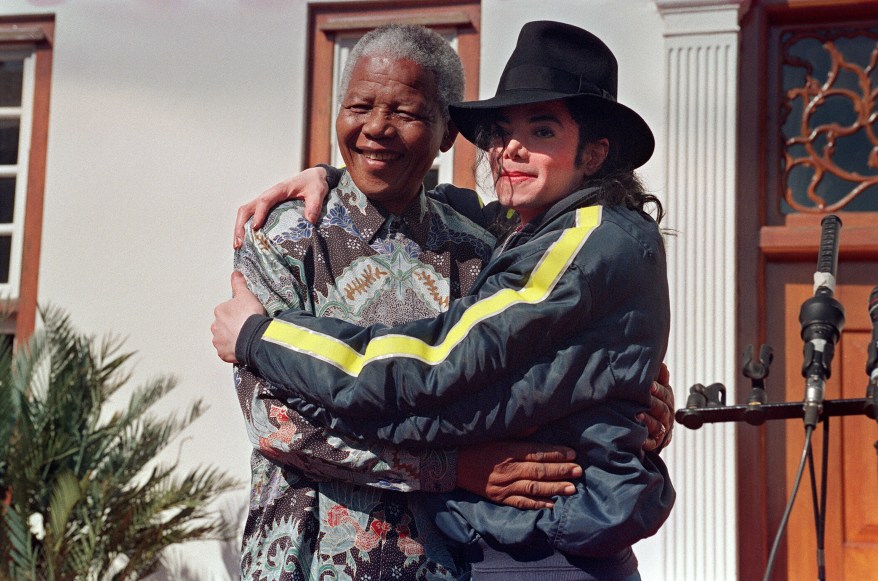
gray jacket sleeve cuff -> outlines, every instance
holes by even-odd
[[[254,344],[261,338],[264,331],[272,319],[262,315],[251,315],[246,321],[238,335],[235,347],[235,356],[239,363],[247,366],[251,366],[251,359],[250,355]]]
[[[314,167],[320,167],[324,169],[326,173],[326,182],[330,190],[334,189],[338,184],[345,171],[343,170],[327,164],[318,164]]]

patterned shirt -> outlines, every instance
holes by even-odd
[[[350,440],[313,425],[273,397],[271,385],[244,368],[238,368],[234,379],[254,451],[251,460],[252,484],[242,551],[242,578],[256,580],[319,579],[403,580],[456,578],[458,572],[455,551],[435,528],[428,514],[410,500],[416,491],[443,492],[453,489],[456,479],[456,451],[438,449],[414,451]],[[236,264],[270,315],[291,308],[301,308],[320,316],[331,316],[362,325],[378,323],[392,325],[436,315],[467,291],[490,256],[495,241],[489,234],[445,205],[422,194],[398,217],[373,206],[346,174],[329,196],[319,227],[303,219],[300,202],[288,202],[275,209],[260,232],[248,228],[244,244],[236,256]]]

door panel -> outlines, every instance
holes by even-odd
[[[864,416],[830,417],[828,481],[825,538],[827,579],[878,579],[878,459],[874,443],[878,438],[878,422]],[[866,285],[840,285],[835,296],[845,306],[846,322],[832,364],[832,375],[827,384],[826,399],[864,398],[867,382],[865,371],[866,352],[871,332],[866,306],[871,287]],[[787,558],[788,580],[816,578],[816,540],[810,483],[807,467],[787,529]],[[802,302],[812,295],[812,285],[789,284],[785,286],[785,369],[787,401],[801,401],[804,394],[804,380],[801,375],[802,349],[798,312]],[[786,427],[786,493],[789,498],[804,441],[804,429],[800,421],[790,420]],[[818,480],[823,447],[823,423],[812,437]]]

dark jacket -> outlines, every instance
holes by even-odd
[[[275,383],[284,384],[290,404],[336,430],[367,439],[378,439],[409,446],[452,446],[505,437],[541,427],[531,438],[573,446],[585,473],[574,496],[557,498],[553,509],[522,511],[465,495],[447,496],[437,519],[445,532],[460,541],[482,538],[512,551],[551,552],[630,563],[630,544],[655,533],[670,511],[675,496],[662,460],[641,450],[647,429],[634,418],[649,405],[649,387],[664,356],[669,328],[669,305],[664,247],[656,223],[645,214],[625,208],[594,205],[594,192],[585,189],[566,197],[507,241],[480,275],[468,296],[452,303],[445,314],[392,329],[380,326],[365,328],[297,312],[286,312],[276,320],[252,316],[238,338],[237,359]]]

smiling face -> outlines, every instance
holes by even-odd
[[[596,172],[605,159],[608,151],[608,141],[604,139],[588,143],[578,153],[579,127],[562,100],[506,107],[501,110],[494,129],[495,138],[488,150],[497,196],[502,205],[517,210],[523,225],[547,209],[553,204],[581,187],[586,177]]]
[[[353,181],[370,200],[381,203],[388,211],[399,214],[417,196],[424,178],[439,151],[448,151],[457,133],[442,117],[436,97],[437,91],[435,76],[409,60],[378,56],[363,56],[355,65],[336,120],[336,130],[341,153]]]

